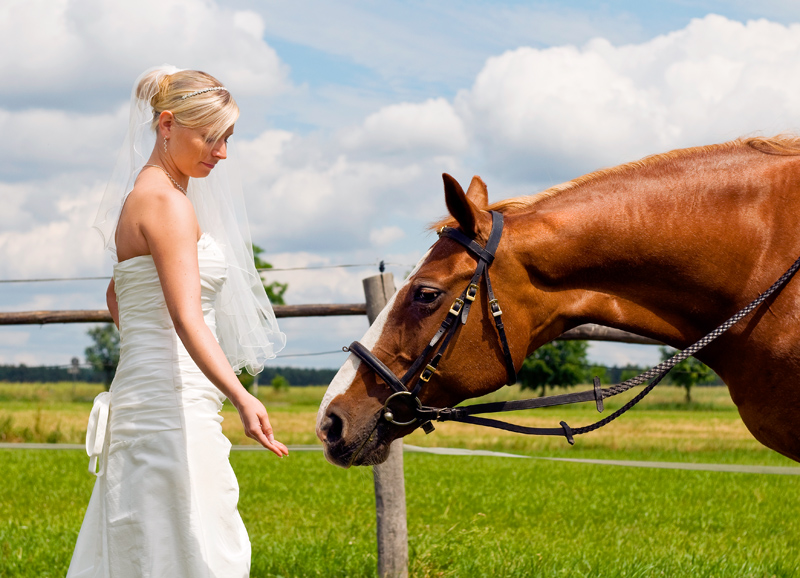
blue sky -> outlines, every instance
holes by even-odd
[[[254,238],[277,268],[388,261],[400,279],[433,242],[424,226],[444,212],[440,173],[447,170],[465,184],[476,173],[487,182],[492,200],[536,192],[589,171],[673,148],[728,140],[744,134],[767,134],[800,129],[800,4],[794,1],[536,2],[354,2],[234,0],[142,0],[134,4],[99,0],[7,0],[0,7],[0,135],[0,271],[0,279],[105,275],[111,271],[96,234],[88,229],[124,132],[127,101],[133,79],[145,68],[164,62],[211,71],[232,89],[242,109],[234,141],[243,173]],[[5,328],[0,331],[0,363],[65,364],[87,346],[86,325]],[[0,285],[0,306],[4,311],[102,308],[104,282],[79,282]],[[361,301],[361,278],[377,270],[372,267],[278,273],[272,278],[289,283],[289,303]],[[284,320],[289,343],[284,355],[335,350],[365,332],[366,321],[359,318]],[[594,361],[615,364],[653,362],[659,357],[656,349],[595,343],[590,351]],[[279,364],[337,367],[344,355],[279,358]]]

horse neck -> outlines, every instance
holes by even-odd
[[[543,342],[574,326],[590,322],[616,327],[680,346],[693,342],[767,287],[795,257],[797,242],[775,266],[769,256],[776,250],[785,253],[786,239],[776,232],[787,213],[798,215],[798,203],[774,211],[776,188],[764,182],[764,164],[782,162],[797,174],[797,160],[788,165],[785,158],[759,154],[755,163],[749,151],[744,151],[751,165],[732,170],[720,170],[720,159],[708,158],[601,177],[563,191],[533,205],[527,213],[508,216],[509,225],[524,232],[513,237],[532,284],[532,302],[545,302],[549,313],[531,327],[532,335],[539,333]],[[549,323],[549,332],[540,331]]]

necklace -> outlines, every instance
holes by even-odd
[[[179,190],[185,195],[187,195],[187,191],[174,179],[166,169],[159,165],[153,164],[145,164],[144,167],[153,167],[161,169],[175,186]]]

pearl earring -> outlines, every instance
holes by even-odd
[[[167,140],[165,136],[164,138],[164,152],[166,155],[167,151]]]

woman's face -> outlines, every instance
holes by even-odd
[[[215,141],[209,137],[207,129],[201,128],[196,129],[184,127],[176,123],[172,127],[168,145],[169,157],[181,173],[191,178],[203,178],[208,176],[218,162],[227,158],[227,142],[234,130],[233,126],[228,128],[221,138]]]

